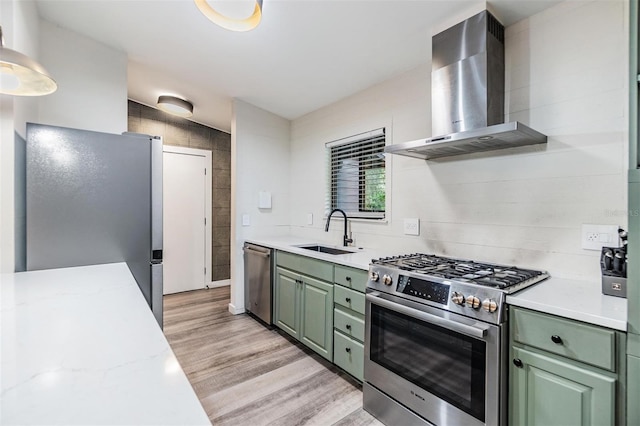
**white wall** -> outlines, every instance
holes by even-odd
[[[40,59],[58,83],[58,90],[52,94],[39,99],[39,123],[111,133],[121,133],[127,130],[127,54],[114,49],[91,39],[55,25],[47,21],[40,21]]]
[[[14,162],[15,132],[25,137],[25,122],[34,120],[37,115],[37,98],[19,97],[0,95],[0,235],[0,272],[13,272],[15,263],[14,248],[15,229],[14,180]],[[19,2],[5,1],[0,1],[0,14],[5,46],[34,58],[38,58],[39,48],[38,44],[39,22],[36,5],[33,1],[24,0]]]
[[[2,115],[0,123],[0,272],[13,272],[15,263],[15,245],[14,226],[15,222],[14,171],[14,132],[26,137],[26,123],[31,122],[115,133],[120,133],[127,130],[127,59],[126,53],[115,50],[79,34],[61,28],[39,19],[35,3],[30,0],[2,0],[0,4],[3,31],[6,45],[39,61],[52,75],[58,84],[58,91],[53,94],[36,98],[13,97],[0,95],[0,107]]]
[[[290,121],[240,100],[234,100],[232,117],[231,160],[232,189],[231,210],[231,301],[229,307],[230,312],[239,313],[244,311],[244,266],[242,248],[245,239],[273,235],[289,233],[290,214],[289,175],[290,153],[289,137],[290,133]],[[260,191],[272,192],[272,209],[258,209],[258,199]],[[250,219],[250,226],[242,226],[242,215],[248,215]]]
[[[580,244],[581,223],[616,224],[626,226],[626,217],[615,213],[626,209],[627,102],[628,14],[626,2],[616,1],[565,2],[506,29],[507,120],[520,120],[549,136],[548,145],[513,149],[432,162],[397,156],[387,156],[391,186],[390,221],[382,224],[355,222],[351,226],[358,246],[382,248],[402,253],[421,251],[549,270],[553,276],[599,280],[598,252],[582,250]],[[340,225],[325,235],[322,222],[306,227],[306,213],[313,213],[315,218],[323,217],[326,171],[323,143],[386,125],[391,144],[430,136],[430,63],[393,79],[293,121],[291,128],[291,200],[292,233],[340,244]],[[402,235],[402,220],[407,216],[421,219],[421,236],[411,237]],[[302,180],[297,176],[314,177]]]

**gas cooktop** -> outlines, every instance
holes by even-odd
[[[373,259],[369,267],[368,291],[376,291],[387,293],[417,302],[430,305],[462,315],[498,324],[504,321],[504,308],[506,296],[542,281],[549,277],[548,272],[501,265],[432,255],[416,253],[377,259]]]
[[[543,271],[531,270],[514,267],[472,261],[425,254],[413,254],[409,255],[397,256],[372,260],[372,264],[383,265],[417,273],[467,283],[503,289],[510,293],[513,287],[523,288],[523,284],[532,285],[547,278],[548,274]]]

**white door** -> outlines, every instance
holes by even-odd
[[[163,156],[163,236],[164,294],[168,294],[204,288],[206,284],[205,261],[206,228],[205,224],[206,212],[205,206],[206,194],[206,179],[211,178],[205,174],[206,164],[206,158],[202,156],[164,151]]]

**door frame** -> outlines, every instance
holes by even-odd
[[[168,153],[204,157],[205,161],[205,175],[209,177],[205,181],[205,216],[206,220],[205,229],[205,266],[206,270],[205,279],[205,286],[211,287],[212,265],[211,253],[212,249],[212,161],[212,152],[208,150],[175,146],[163,145],[163,153]]]

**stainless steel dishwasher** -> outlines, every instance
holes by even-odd
[[[268,325],[272,325],[272,250],[264,247],[248,243],[245,243],[243,248],[244,254],[244,278],[245,300],[245,310],[263,321]]]

